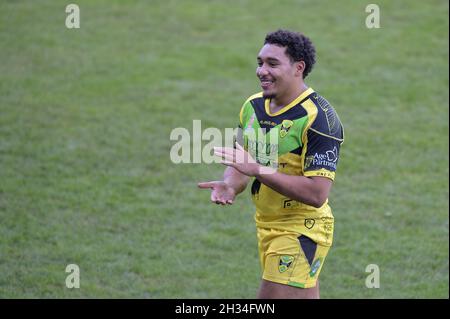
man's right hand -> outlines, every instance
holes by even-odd
[[[236,196],[236,192],[233,188],[223,181],[213,181],[209,182],[204,182],[198,183],[198,187],[203,189],[207,188],[211,188],[211,201],[221,205],[232,204]]]

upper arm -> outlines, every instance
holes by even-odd
[[[317,115],[306,133],[306,151],[304,157],[304,176],[309,177],[314,183],[314,188],[318,198],[315,198],[319,204],[325,202],[328,197],[334,180],[340,153],[340,147],[344,140],[344,131],[338,116],[333,108],[324,99],[318,102],[317,111]]]
[[[306,136],[306,151],[304,159],[304,176],[310,177],[315,176],[321,176],[334,180],[336,170],[340,153],[340,147],[344,140],[344,131],[338,116],[330,105],[327,105],[327,109],[325,110],[320,107],[317,108],[317,116],[312,124],[308,129]]]
[[[310,177],[317,176],[325,177],[331,180],[334,180],[340,153],[340,146],[343,141],[321,134],[313,129],[310,129],[308,133],[308,141],[307,148],[304,160],[304,176]]]

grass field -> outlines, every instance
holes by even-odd
[[[224,1],[76,1],[81,10],[81,29],[67,29],[65,7],[70,1],[0,1],[0,246],[0,298],[255,298],[260,279],[253,209],[248,189],[232,207],[220,207],[209,203],[209,192],[196,189],[197,182],[221,178],[223,168],[218,164],[173,164],[169,159],[171,130],[180,126],[192,131],[192,120],[202,120],[202,127],[235,127],[243,100],[260,89],[255,74],[255,59],[266,33],[281,27],[301,31],[311,37],[317,48],[318,62],[306,82],[333,103],[347,131],[336,179],[330,199],[335,217],[335,240],[321,275],[321,298],[448,298],[449,276],[448,208],[449,204],[448,39],[448,2],[444,0],[424,1],[377,1],[381,11],[381,29],[366,29],[366,2],[353,0],[339,1],[236,1],[235,5]],[[81,289],[66,289],[66,265],[74,263],[80,267]],[[366,289],[366,265],[379,265],[381,288]]]

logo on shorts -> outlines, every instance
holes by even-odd
[[[309,274],[311,276],[309,277],[314,277],[319,269],[321,265],[322,261],[322,258],[319,258],[314,261],[313,262],[311,266],[311,270]]]
[[[280,256],[279,265],[279,267],[278,268],[280,273],[282,273],[288,270],[288,269],[291,265],[294,260],[294,258],[293,256],[285,255],[284,256]]]

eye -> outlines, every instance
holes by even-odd
[[[263,64],[261,61],[257,61],[257,64],[260,68]]]

